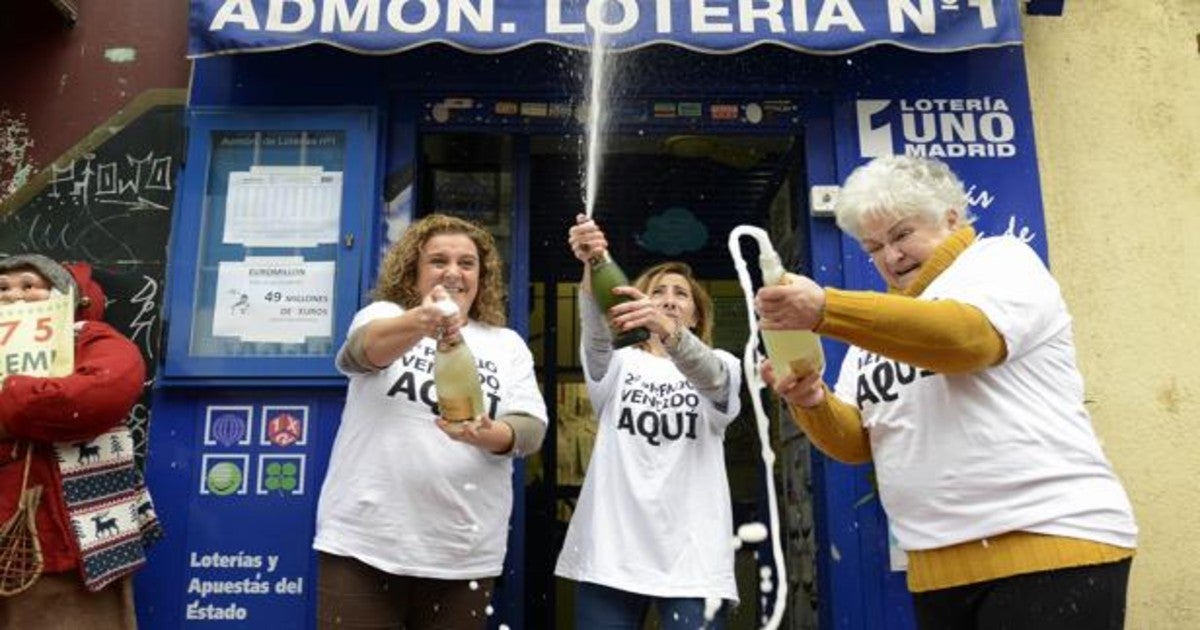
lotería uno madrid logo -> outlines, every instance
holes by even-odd
[[[864,159],[900,153],[909,155],[942,158],[1010,158],[1018,153],[1014,142],[1016,126],[1008,105],[1003,98],[973,98],[861,99],[856,101],[857,123],[860,153]]]

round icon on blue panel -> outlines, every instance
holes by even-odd
[[[222,413],[213,421],[212,430],[213,437],[222,445],[227,447],[245,439],[248,429],[246,419],[238,414],[230,413]]]
[[[206,481],[207,488],[214,494],[224,496],[237,492],[241,486],[243,475],[241,469],[235,464],[231,462],[220,462],[208,470]]]

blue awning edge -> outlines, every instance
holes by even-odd
[[[189,57],[281,50],[320,43],[363,54],[392,54],[435,42],[478,53],[499,53],[539,43],[582,49],[590,47],[594,36],[601,33],[609,50],[628,51],[660,43],[708,53],[728,55],[767,43],[813,54],[838,54],[884,43],[924,52],[948,52],[1021,44],[1020,4],[1023,0],[647,0],[279,0],[190,0]]]

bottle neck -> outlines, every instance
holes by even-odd
[[[608,251],[609,250],[604,250],[589,258],[588,265],[593,268],[612,262],[612,258]]]
[[[444,335],[440,335],[437,339],[436,344],[437,351],[442,353],[454,351],[462,342],[461,334],[452,337]]]

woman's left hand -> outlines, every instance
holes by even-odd
[[[800,376],[790,373],[778,378],[769,359],[764,359],[760,364],[760,373],[766,385],[771,388],[789,403],[797,407],[808,408],[818,405],[825,399],[825,389],[820,372],[813,372]]]
[[[436,421],[438,427],[449,437],[453,440],[469,444],[494,453],[504,453],[511,450],[515,437],[512,427],[507,423],[494,421],[485,413],[474,420],[463,422],[452,422],[439,417]]]
[[[674,334],[679,325],[675,320],[666,314],[646,295],[635,287],[627,286],[614,288],[614,293],[631,297],[631,301],[619,303],[608,310],[614,326],[623,331],[644,327],[661,340],[667,339],[670,335]]]

